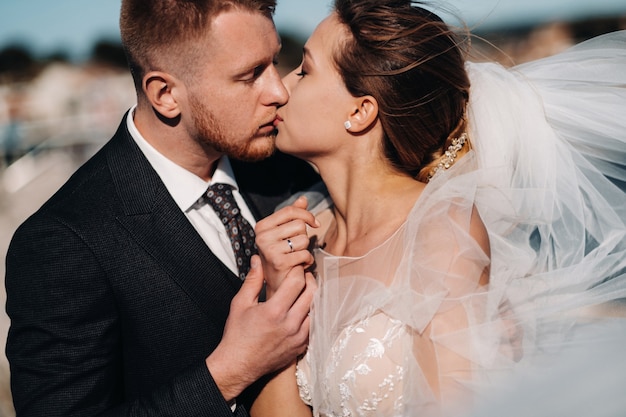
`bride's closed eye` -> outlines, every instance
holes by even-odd
[[[300,66],[300,67],[295,70],[300,70],[295,75],[302,78],[303,77],[307,75],[308,75],[308,73],[305,69],[305,62],[303,61]]]

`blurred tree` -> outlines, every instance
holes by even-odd
[[[576,42],[580,42],[602,34],[624,29],[626,29],[626,15],[623,16],[597,17],[576,21],[571,24]]]
[[[45,57],[44,57],[43,61],[49,63],[70,63],[70,58],[66,50],[58,50],[50,53]]]
[[[41,69],[41,65],[33,56],[28,48],[18,44],[6,46],[0,53],[0,83],[5,83],[24,82],[32,80],[38,74]]]
[[[282,44],[282,46],[279,58],[279,64],[283,72],[290,71],[299,65],[302,59],[302,50],[305,40],[298,36],[288,33],[280,33]]]
[[[127,60],[122,46],[120,42],[105,40],[100,40],[94,45],[91,60],[95,63],[110,66],[117,68],[127,68]]]

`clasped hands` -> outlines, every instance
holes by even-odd
[[[313,256],[309,250],[310,240],[308,233],[308,227],[317,228],[321,225],[314,215],[307,210],[307,201],[305,197],[300,197],[292,205],[285,207],[257,223],[255,230],[256,234],[256,242],[262,262],[265,278],[267,295],[269,299],[278,289],[283,282],[288,279],[295,279],[306,280],[306,276],[313,276],[307,270],[314,262]]]
[[[314,215],[306,210],[308,201],[301,196],[293,205],[285,207],[257,223],[255,231],[259,254],[252,257],[250,270],[239,291],[232,301],[221,342],[206,359],[206,365],[227,402],[233,400],[248,386],[264,375],[280,370],[293,362],[296,357],[304,352],[308,343],[310,305],[317,287],[313,274],[306,269],[313,264],[313,257],[309,250],[309,239],[306,226],[316,228],[320,226]],[[267,302],[258,302],[265,281]]]

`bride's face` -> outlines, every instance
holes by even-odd
[[[344,26],[340,24],[336,16],[332,14],[320,23],[304,47],[302,64],[283,79],[290,95],[289,102],[278,110],[279,121],[277,125],[278,133],[276,140],[277,147],[284,152],[301,157],[312,162],[319,156],[333,155],[346,141],[342,140],[347,134],[344,124],[350,114],[354,99],[347,90],[333,63],[332,55],[346,34]]]

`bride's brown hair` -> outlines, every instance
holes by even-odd
[[[383,152],[394,167],[422,181],[427,181],[431,169],[437,163],[453,140],[466,130],[465,111],[469,93],[470,84],[461,47],[463,39],[450,29],[438,16],[422,7],[426,3],[407,0],[335,0],[334,9],[340,21],[348,27],[351,36],[336,52],[333,58],[349,92],[356,97],[370,95],[377,100],[379,107],[379,118],[384,129]],[[465,153],[469,147],[468,143],[459,154]]]

